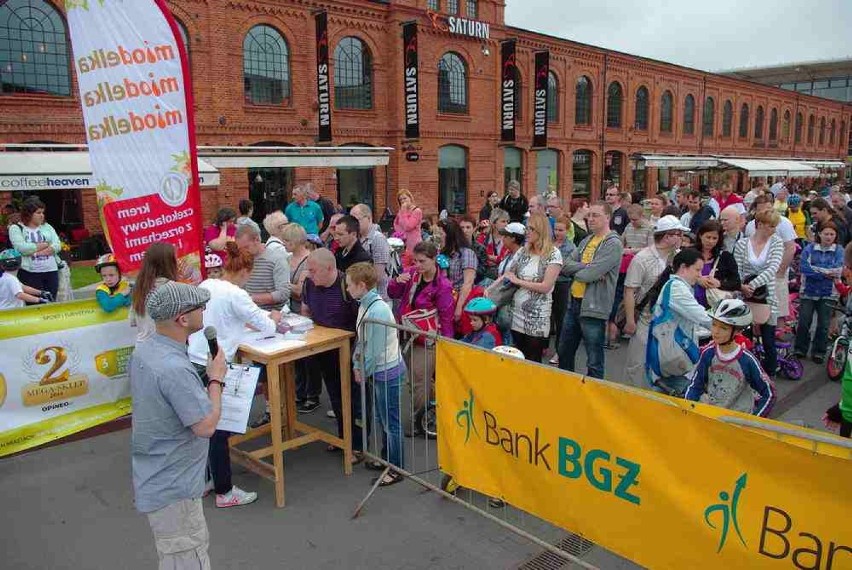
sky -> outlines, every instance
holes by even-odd
[[[834,59],[852,58],[852,0],[506,0],[505,21],[509,25],[615,50],[709,71]]]

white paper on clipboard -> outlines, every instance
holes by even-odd
[[[225,379],[225,387],[222,394],[221,413],[217,429],[235,433],[245,433],[257,383],[259,378],[260,368],[256,366],[230,364]]]
[[[285,334],[275,333],[270,334],[253,331],[246,331],[239,343],[264,354],[271,354],[280,351],[304,346],[306,343],[304,334],[299,334],[289,333]]]

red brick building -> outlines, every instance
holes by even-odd
[[[444,207],[477,212],[488,190],[501,190],[511,177],[519,179],[526,195],[554,188],[561,196],[599,195],[603,179],[617,180],[622,187],[649,194],[668,184],[669,171],[646,168],[635,157],[642,154],[736,156],[843,160],[846,155],[851,109],[845,104],[599,48],[504,25],[504,2],[497,0],[174,0],[168,3],[185,32],[191,64],[199,145],[316,145],[318,111],[314,12],[327,10],[332,86],[332,144],[394,147],[388,168],[363,169],[223,168],[219,186],[202,190],[206,218],[217,208],[251,196],[260,211],[281,206],[294,182],[312,180],[322,193],[345,205],[366,200],[379,212],[398,188],[409,188],[427,213]],[[55,0],[10,0],[0,6],[0,143],[86,143],[62,3]],[[418,22],[420,139],[406,141],[402,23]],[[519,87],[515,143],[500,143],[501,40],[515,38]],[[547,148],[532,149],[534,52],[549,50],[550,87]],[[94,231],[98,226],[93,190],[61,190],[63,218],[76,218]],[[487,39],[451,31],[449,16],[487,24]],[[10,200],[10,191],[0,187],[0,204]],[[485,36],[486,26],[471,25],[472,33]],[[55,197],[49,197],[49,214],[57,211]],[[419,161],[406,160],[414,151]]]

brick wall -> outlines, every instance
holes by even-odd
[[[832,158],[846,157],[846,136],[840,136],[841,122],[848,134],[851,109],[843,104],[605,50],[503,26],[503,1],[479,0],[480,19],[491,23],[491,39],[485,41],[458,37],[433,28],[425,13],[426,0],[396,0],[388,5],[358,0],[331,0],[322,4],[328,9],[331,52],[344,36],[357,36],[370,48],[373,64],[373,110],[335,110],[332,118],[334,144],[354,143],[394,147],[389,166],[375,171],[375,211],[382,212],[387,185],[394,207],[396,189],[407,187],[427,214],[438,211],[438,156],[441,145],[463,145],[468,154],[468,211],[478,211],[489,189],[503,189],[503,150],[499,142],[498,108],[499,40],[517,37],[517,58],[524,90],[515,146],[522,151],[524,193],[531,194],[536,188],[536,157],[532,145],[532,75],[534,51],[549,49],[552,72],[558,77],[558,121],[549,125],[549,147],[558,151],[559,193],[566,198],[572,196],[573,152],[586,149],[592,153],[591,184],[593,195],[599,192],[606,152],[622,152],[622,187],[631,188],[630,156],[639,153]],[[174,0],[168,3],[188,32],[199,145],[248,145],[260,143],[312,146],[316,144],[316,98],[313,2],[243,2]],[[7,142],[51,141],[85,143],[75,82],[70,98],[30,95],[0,96],[0,140]],[[247,104],[243,91],[242,41],[249,29],[258,24],[272,25],[282,33],[290,49],[291,97],[281,106]],[[407,162],[404,154],[401,43],[400,23],[414,19],[419,22],[421,139],[412,143],[420,154],[419,162]],[[461,55],[468,69],[469,112],[463,116],[437,112],[437,61],[449,50]],[[219,188],[202,188],[204,219],[210,220],[218,207],[232,206],[250,193],[245,169],[222,169]],[[574,123],[575,83],[583,74],[591,80],[594,94],[591,126],[579,126]],[[333,169],[299,169],[295,173],[295,182],[311,181],[323,195],[337,201],[337,183]],[[624,93],[621,128],[603,128],[606,87],[618,80]],[[645,86],[651,97],[647,132],[634,129],[636,91]],[[669,90],[674,98],[673,133],[660,132],[660,99]],[[683,106],[687,94],[696,98],[694,135],[683,134]],[[703,101],[712,96],[716,109],[712,136],[702,135]],[[99,227],[91,190],[84,192],[84,224],[91,229]],[[819,145],[818,124],[823,117],[838,128],[834,141]],[[725,101],[733,103],[732,137],[722,137],[722,114]],[[741,105],[749,105],[751,121],[745,138],[738,137]],[[754,118],[758,105],[765,109],[763,140],[755,139]],[[779,110],[778,140],[767,140],[772,108]],[[800,111],[805,119],[803,142],[793,141],[795,115]],[[807,142],[807,117],[814,114],[818,132],[812,144]],[[789,140],[783,140],[781,120],[788,110],[792,117]],[[658,174],[653,168],[646,173],[646,188],[655,188]]]

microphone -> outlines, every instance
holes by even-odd
[[[215,326],[207,326],[204,330],[204,335],[207,341],[208,345],[209,351],[212,357],[215,358],[219,351],[217,340],[217,332]]]

